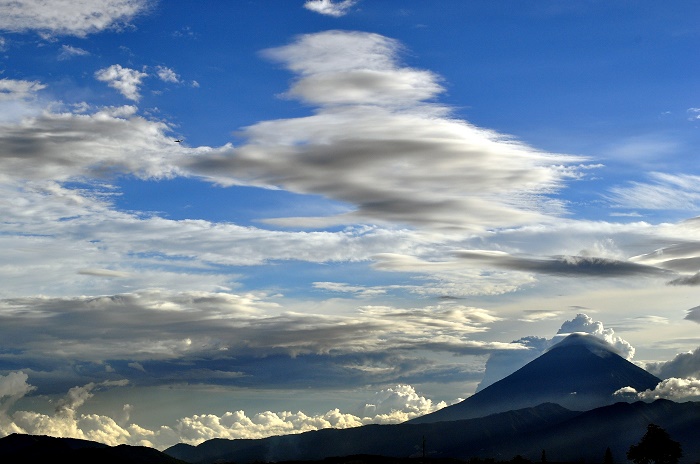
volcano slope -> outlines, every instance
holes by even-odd
[[[593,336],[575,333],[568,336],[546,352],[517,371],[457,404],[449,406],[432,413],[413,419],[408,423],[425,423],[468,419],[481,417],[491,414],[531,407],[544,403],[556,403],[570,410],[583,411],[612,404],[619,400],[612,395],[615,391],[629,386],[638,391],[654,389],[661,380],[620,356],[610,344]]]

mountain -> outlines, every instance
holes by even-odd
[[[611,345],[591,335],[572,334],[514,373],[492,384],[459,403],[411,420],[410,423],[422,423],[459,420],[481,417],[491,414],[535,406],[547,402],[555,403],[571,410],[584,411],[597,407],[613,404],[616,400],[612,394],[621,388],[630,386],[639,391],[654,389],[661,380],[620,356]]]
[[[182,461],[149,447],[120,445],[113,447],[98,442],[69,438],[58,438],[49,436],[20,434],[15,433],[0,439],[0,463],[31,463],[68,462],[72,464],[122,464],[126,463],[137,464],[185,464]]]
[[[197,446],[178,444],[163,452],[193,464],[213,464],[219,462],[235,462],[239,464],[249,464],[257,462],[320,461],[333,457],[360,455],[378,455],[390,458],[421,457],[424,442],[427,457],[434,459],[457,459],[465,461],[475,458],[509,461],[518,455],[537,463],[544,449],[549,462],[602,462],[607,448],[611,449],[615,462],[625,462],[626,452],[631,445],[639,442],[649,423],[654,423],[665,429],[673,439],[681,443],[683,451],[682,464],[700,463],[700,443],[697,439],[697,433],[700,428],[700,402],[677,403],[667,400],[657,400],[652,403],[618,403],[584,412],[571,411],[551,403],[474,419],[417,424],[370,425],[347,429],[327,429],[293,435],[277,436],[254,440],[236,440],[216,439],[207,441]]]

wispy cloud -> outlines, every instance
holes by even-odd
[[[628,186],[613,187],[607,196],[617,208],[628,208],[636,210],[659,210],[663,209],[692,211],[696,210],[700,204],[700,176],[685,174],[672,174],[655,172],[649,175],[651,182],[630,182]]]
[[[75,47],[68,45],[63,44],[61,50],[58,56],[58,60],[67,60],[79,56],[86,56],[91,54],[88,51],[78,47]]]

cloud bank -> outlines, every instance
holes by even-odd
[[[175,423],[151,429],[144,428],[130,421],[131,405],[124,405],[122,417],[117,420],[103,415],[79,413],[79,409],[100,390],[127,386],[127,381],[108,381],[71,388],[64,397],[58,400],[53,414],[42,414],[20,410],[9,412],[8,407],[34,389],[27,382],[27,375],[20,371],[0,377],[0,434],[20,433],[91,440],[114,446],[121,444],[152,447],[161,450],[179,443],[198,444],[213,438],[240,439],[256,439],[274,435],[291,434],[327,428],[348,428],[375,423],[386,424],[400,423],[412,418],[435,411],[447,405],[443,402],[437,403],[418,394],[412,386],[403,384],[377,392],[371,400],[358,408],[354,413],[344,413],[337,409],[330,410],[323,414],[309,415],[299,412],[282,411],[278,412],[266,411],[250,415],[241,410],[225,413],[221,415],[206,414],[180,418]]]

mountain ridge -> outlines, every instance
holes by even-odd
[[[680,442],[684,453],[681,464],[696,463],[700,457],[700,443],[696,438],[700,425],[700,402],[675,403],[669,400],[660,399],[653,402],[617,403],[588,411],[571,411],[555,404],[548,403],[535,407],[495,414],[481,418],[418,424],[367,425],[348,429],[325,429],[284,436],[277,436],[254,440],[239,440],[217,439],[206,441],[196,446],[179,444],[165,450],[166,454],[194,464],[213,464],[219,462],[235,462],[239,464],[251,464],[256,462],[319,461],[333,457],[357,455],[379,455],[391,458],[421,457],[423,439],[426,444],[426,456],[435,459],[493,459],[497,461],[509,461],[517,455],[535,462],[540,462],[542,449],[546,451],[549,462],[602,462],[606,449],[610,447],[617,462],[624,462],[625,454],[631,445],[639,442],[649,423],[654,423],[666,429],[673,439]]]

